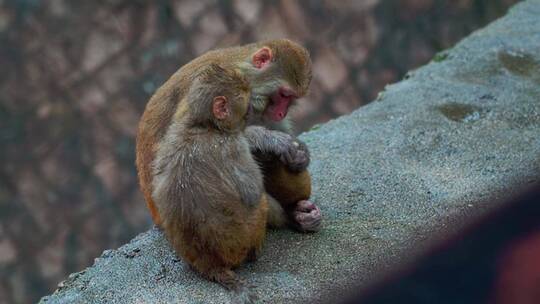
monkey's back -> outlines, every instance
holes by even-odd
[[[223,135],[216,132],[204,132],[197,135],[189,135],[169,134],[165,136],[166,145],[160,145],[155,162],[154,191],[153,195],[162,221],[162,226],[173,246],[189,263],[196,264],[198,260],[208,264],[210,259],[223,266],[236,266],[244,260],[250,250],[261,246],[265,234],[267,205],[263,191],[263,179],[257,164],[253,159],[246,141],[241,135]]]

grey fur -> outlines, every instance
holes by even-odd
[[[277,158],[293,172],[301,172],[309,167],[310,157],[306,144],[289,134],[280,131],[270,130],[261,126],[250,126],[245,129],[245,134],[251,150],[259,161],[268,161]]]
[[[154,185],[153,197],[161,214],[177,214],[186,220],[193,221],[192,214],[197,214],[200,220],[205,220],[210,210],[219,208],[220,201],[233,199],[241,201],[248,205],[252,206],[258,203],[264,190],[262,177],[260,169],[251,155],[248,143],[241,132],[225,133],[210,133],[206,130],[197,128],[188,128],[183,122],[173,122],[159,146],[154,164]],[[192,210],[190,214],[184,214],[184,210]],[[167,202],[172,200],[178,200],[173,204]]]
[[[210,65],[201,70],[187,94],[185,101],[187,108],[183,111],[180,105],[165,135],[159,144],[153,166],[153,198],[160,214],[170,214],[166,218],[177,218],[185,224],[193,223],[195,225],[210,220],[209,215],[216,217],[216,222],[226,222],[230,220],[226,210],[214,212],[223,208],[223,202],[240,201],[250,207],[259,203],[264,190],[263,179],[260,168],[253,158],[247,141],[244,135],[246,106],[243,112],[237,112],[243,108],[234,106],[247,101],[248,95],[247,81],[243,86],[244,79],[234,72],[215,65]],[[228,96],[229,105],[232,112],[229,120],[219,121],[212,116],[212,101],[215,96]],[[244,91],[244,96],[237,90]]]

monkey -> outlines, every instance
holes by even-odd
[[[322,216],[319,208],[309,200],[311,193],[311,178],[307,169],[310,159],[309,152],[306,145],[292,135],[292,126],[287,116],[289,107],[306,94],[311,80],[311,60],[307,50],[295,42],[285,39],[276,39],[234,47],[212,50],[194,59],[183,66],[166,81],[155,93],[148,102],[140,121],[136,141],[136,163],[140,186],[154,222],[157,226],[161,226],[161,219],[152,196],[153,190],[153,175],[151,166],[156,156],[158,143],[162,140],[177,108],[182,102],[194,79],[194,71],[213,63],[231,65],[247,78],[251,88],[250,102],[254,110],[247,124],[254,127],[246,129],[246,135],[255,159],[260,163],[269,206],[268,221],[270,226],[281,227],[288,225],[305,232],[317,231],[320,227]],[[273,145],[272,149],[265,149],[260,145],[267,146]],[[269,150],[279,153],[268,153]]]
[[[187,263],[204,277],[218,283],[231,290],[240,290],[246,286],[232,270],[246,260],[254,260],[259,255],[266,233],[268,204],[264,190],[263,179],[259,166],[254,159],[244,132],[249,114],[249,84],[246,78],[232,67],[212,63],[196,72],[192,84],[174,113],[171,122],[158,146],[153,166],[153,198],[166,236],[174,249]]]

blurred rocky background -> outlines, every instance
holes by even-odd
[[[430,61],[437,52],[449,47],[475,29],[502,15],[516,0],[370,0],[360,1],[240,0],[138,1],[116,0],[77,1],[59,0],[0,0],[0,303],[30,303],[53,291],[65,275],[85,268],[105,249],[118,246],[149,227],[151,222],[138,189],[134,164],[134,138],[138,120],[150,95],[182,64],[211,48],[240,44],[268,38],[287,37],[303,43],[310,51],[315,65],[311,92],[294,111],[298,132],[348,112],[373,100],[386,84],[400,80],[408,70]]]

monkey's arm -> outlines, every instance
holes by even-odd
[[[248,126],[245,131],[245,135],[248,141],[251,151],[256,153],[269,154],[276,156],[287,168],[293,172],[300,172],[306,170],[310,161],[310,156],[307,146],[303,142],[289,134],[284,132],[266,129],[265,127],[259,126]]]
[[[244,204],[251,207],[256,205],[260,202],[262,193],[264,192],[264,187],[262,183],[253,176],[249,170],[243,170],[243,167],[239,166],[235,168],[231,179],[235,185],[241,199]],[[254,170],[259,170],[255,166]]]

